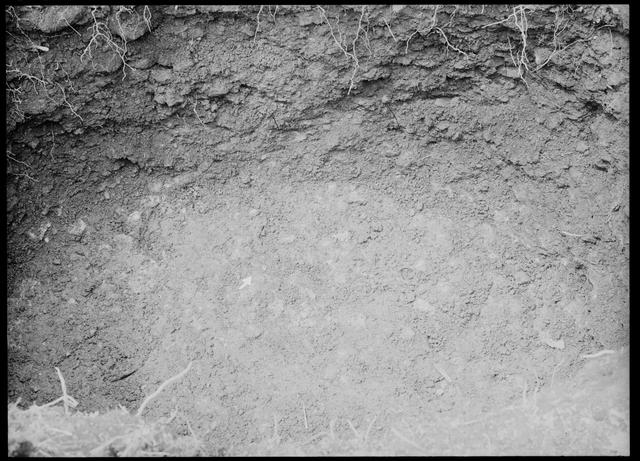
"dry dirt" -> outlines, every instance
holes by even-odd
[[[177,411],[176,432],[197,434],[209,454],[454,454],[629,454],[629,88],[628,7],[616,5],[519,8],[496,6],[420,6],[366,7],[256,6],[152,7],[148,32],[142,7],[134,14],[107,7],[92,11],[87,7],[19,7],[6,9],[7,89],[7,170],[6,174],[8,402],[45,403],[59,397],[58,366],[81,410],[134,409],[160,384],[192,363],[191,371],[149,405],[147,416],[157,418]],[[98,40],[88,56],[93,24],[111,25],[113,43],[122,45],[113,18],[128,24],[126,69],[114,48]],[[522,50],[521,15],[526,15],[529,70],[520,78],[510,56]],[[350,45],[340,51],[332,35]]]

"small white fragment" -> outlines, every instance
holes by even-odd
[[[240,290],[247,286],[251,285],[252,281],[252,277],[250,276],[248,277],[243,279],[242,282],[241,286],[238,289]]]
[[[555,340],[553,339],[548,331],[541,331],[539,334],[539,339],[544,343],[550,347],[562,350],[566,347],[563,339]]]

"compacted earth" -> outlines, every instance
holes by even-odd
[[[197,435],[207,455],[358,454],[408,455],[533,454],[629,454],[629,8],[620,5],[488,6],[119,6],[5,7],[7,67],[6,217],[8,402],[47,404],[61,395],[57,366],[81,411],[105,411],[119,405],[134,411],[159,385],[191,364],[190,370],[148,405],[149,419],[177,413],[175,433]]]

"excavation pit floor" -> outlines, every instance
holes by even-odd
[[[55,366],[65,375],[68,391],[85,411],[110,409],[119,404],[133,410],[164,381],[192,364],[188,373],[149,404],[146,416],[158,418],[176,413],[177,431],[195,434],[213,454],[382,454],[563,454],[624,453],[628,420],[625,351],[619,347],[593,359],[583,355],[603,348],[582,333],[590,292],[611,290],[612,278],[562,256],[563,236],[549,213],[530,207],[488,202],[475,214],[483,195],[399,174],[378,182],[346,180],[295,180],[273,173],[278,165],[261,164],[225,181],[205,180],[204,176],[150,177],[128,163],[118,172],[109,200],[103,198],[65,233],[54,234],[31,263],[36,275],[24,279],[9,299],[10,390],[24,399],[44,403],[60,395]],[[564,427],[576,418],[586,421],[575,427]],[[584,366],[599,363],[589,376]],[[536,221],[535,235],[525,227]],[[64,219],[53,210],[49,220]]]

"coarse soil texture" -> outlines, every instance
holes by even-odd
[[[629,453],[629,14],[625,5],[231,6],[111,6],[6,7],[6,174],[8,402],[45,404],[61,396],[57,366],[81,411],[105,411],[121,406],[133,411],[167,379],[192,366],[147,405],[145,418],[174,416],[172,431],[197,438],[207,455],[366,454],[401,455],[585,455]]]

